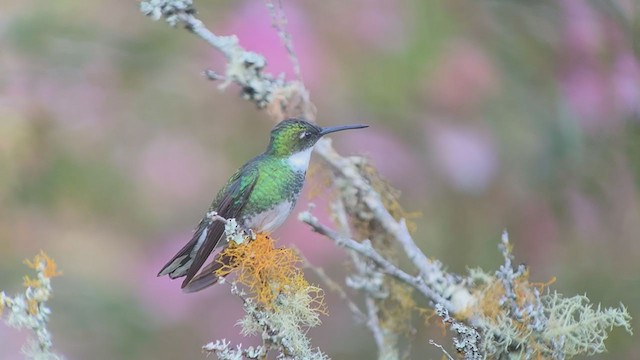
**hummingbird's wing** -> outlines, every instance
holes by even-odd
[[[169,261],[163,267],[157,276],[169,275],[172,279],[187,276],[181,287],[183,288],[188,284],[198,271],[211,253],[216,247],[224,233],[225,223],[221,221],[213,221],[205,216],[200,222],[191,240]],[[227,184],[217,195],[212,206],[208,211],[215,211],[221,216],[227,219],[237,217],[246,203],[254,187],[258,177],[258,169],[241,169],[233,175]]]
[[[229,183],[217,197],[217,206],[215,210],[221,216],[226,219],[235,218],[240,214],[256,184],[259,173],[256,168],[240,171],[233,176]],[[184,289],[198,272],[217,245],[224,233],[225,223],[221,221],[206,221],[201,223],[198,230],[194,235],[194,239],[198,239],[198,233],[202,233],[206,231],[206,236],[186,274],[186,277],[181,286]],[[207,227],[201,230],[200,227]]]

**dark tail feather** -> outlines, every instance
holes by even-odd
[[[231,259],[227,256],[221,256],[218,254],[211,263],[204,267],[201,272],[188,282],[189,283],[183,282],[182,287],[183,292],[188,293],[196,292],[204,289],[217,283],[220,277],[220,276],[215,273],[224,266],[229,265]]]
[[[185,276],[193,260],[195,253],[194,249],[198,243],[205,228],[199,227],[198,229],[191,239],[172,259],[167,262],[159,272],[157,276],[169,275],[173,279]]]

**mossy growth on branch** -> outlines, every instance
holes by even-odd
[[[27,275],[23,277],[24,293],[17,294],[13,297],[7,296],[4,292],[0,292],[0,315],[8,326],[18,329],[30,329],[33,334],[23,348],[23,352],[28,359],[63,359],[58,355],[52,352],[52,339],[47,327],[51,311],[46,302],[52,297],[51,278],[61,275],[55,262],[46,253],[42,251],[31,260],[27,259],[24,262],[27,266],[36,271],[36,279]]]
[[[528,271],[523,271],[512,278],[508,290],[504,280],[475,268],[470,273],[477,285],[475,296],[478,300],[472,308],[460,316],[474,324],[482,333],[482,351],[486,356],[498,358],[506,354],[518,354],[524,358],[536,359],[567,358],[579,355],[592,355],[606,351],[604,343],[613,327],[621,327],[631,334],[630,316],[623,304],[618,308],[605,308],[594,304],[584,295],[565,297],[557,292],[548,290],[548,286],[555,281],[555,277],[546,283],[530,283]]]
[[[275,247],[275,242],[269,235],[262,233],[257,233],[254,240],[237,244],[231,241],[228,247],[221,252],[218,259],[224,259],[216,273],[220,278],[235,273],[235,282],[247,288],[249,298],[254,300],[258,305],[270,310],[274,308],[279,297],[284,295],[309,294],[309,304],[313,310],[324,312],[324,301],[322,289],[309,284],[305,278],[302,269],[302,261],[294,249]]]
[[[243,299],[246,314],[238,323],[242,328],[242,335],[252,335],[261,333],[264,345],[254,349],[228,349],[229,344],[223,341],[209,344],[205,351],[215,352],[221,358],[237,358],[225,356],[226,352],[240,356],[249,352],[257,352],[266,357],[270,350],[277,349],[281,355],[290,358],[315,360],[326,359],[325,355],[317,349],[312,349],[310,340],[307,336],[308,329],[320,325],[320,315],[325,314],[324,293],[319,287],[311,285],[306,280],[302,271],[302,260],[294,249],[275,247],[275,242],[268,234],[258,233],[253,240],[237,243],[230,241],[229,246],[222,251],[217,258],[221,266],[214,274],[221,277],[232,276],[232,292]]]

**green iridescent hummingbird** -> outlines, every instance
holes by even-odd
[[[368,125],[349,125],[323,128],[299,118],[290,118],[279,123],[272,129],[269,144],[265,152],[247,162],[229,179],[227,183],[218,193],[204,217],[197,227],[191,240],[163,267],[158,276],[169,275],[172,279],[186,277],[181,286],[184,292],[195,292],[215,284],[218,278],[213,272],[223,264],[224,259],[218,259],[213,261],[200,271],[206,261],[215,249],[226,245],[227,241],[221,241],[224,235],[225,223],[221,221],[214,221],[210,215],[216,213],[225,219],[234,218],[241,227],[258,232],[271,232],[281,225],[290,214],[301,192],[313,147],[320,138],[327,134],[344,130],[366,128]]]

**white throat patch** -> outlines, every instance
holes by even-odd
[[[290,156],[287,160],[288,164],[296,171],[306,171],[308,167],[310,159],[311,152],[313,147],[304,150],[296,153]]]

